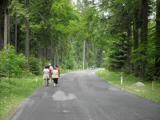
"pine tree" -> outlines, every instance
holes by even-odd
[[[160,0],[157,0],[156,7],[156,54],[155,65],[156,71],[155,72],[156,74],[155,75],[159,77],[160,77]]]

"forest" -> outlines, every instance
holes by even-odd
[[[112,71],[122,71],[142,78],[148,80],[158,80],[160,77],[160,0],[85,0],[8,0],[1,0],[0,3],[0,71],[0,77],[14,76],[21,75],[25,72],[31,72],[34,74],[40,74],[42,65],[49,61],[54,64],[59,63],[63,69],[76,69],[89,68],[93,66],[98,67],[104,67]]]
[[[69,70],[82,70],[99,68],[103,68],[107,69],[101,73],[103,78],[116,84],[124,90],[126,89],[130,92],[146,98],[155,102],[160,103],[160,98],[159,93],[160,83],[160,0],[0,0],[0,119],[5,120],[9,117],[21,102],[43,85],[42,75],[42,71],[45,65],[50,64],[59,64],[62,71]],[[138,87],[133,88],[133,84],[142,80],[146,86],[138,88]],[[124,83],[122,86],[122,77],[124,77]]]

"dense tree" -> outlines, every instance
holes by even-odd
[[[157,0],[156,5],[156,51],[155,66],[156,70],[155,73],[156,71],[156,76],[159,76],[160,78],[160,1],[158,0]]]
[[[15,46],[17,52],[23,52],[26,57],[33,56],[37,57],[41,59],[46,59],[55,64],[60,62],[65,67],[70,69],[73,68],[82,68],[82,64],[84,64],[85,68],[93,66],[97,66],[99,67],[103,65],[113,70],[122,70],[129,73],[133,73],[138,76],[145,78],[149,75],[152,80],[155,76],[159,76],[160,66],[160,53],[159,55],[160,47],[160,30],[159,26],[160,9],[159,0],[155,1],[145,0],[103,0],[99,1],[91,0],[77,0],[77,3],[72,4],[73,1],[69,0],[7,0],[1,0],[0,15],[0,42],[1,48],[10,44]],[[156,21],[153,20],[156,12]]]

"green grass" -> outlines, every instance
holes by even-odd
[[[32,76],[31,77],[23,78],[9,78],[11,79],[4,78],[0,80],[0,120],[8,120],[11,115],[16,109],[19,104],[20,104],[37,89],[41,87],[43,84],[43,82],[42,77],[38,77]]]
[[[104,80],[113,85],[122,89],[123,90],[136,95],[139,96],[144,97],[144,98],[152,101],[156,103],[160,103],[160,82],[155,81],[154,80],[153,85],[151,81],[143,81],[143,80],[132,75],[128,75],[123,73],[123,74],[119,72],[113,72],[106,70],[101,71],[97,72],[97,75]],[[135,86],[137,85],[134,84],[138,82],[142,82],[146,85],[142,87]],[[123,77],[123,83],[121,86],[121,74]]]

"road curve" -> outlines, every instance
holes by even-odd
[[[17,110],[13,115],[10,120],[160,120],[160,105],[151,102],[143,99],[134,95],[129,94],[118,89],[108,84],[97,77],[96,76],[95,71],[82,71],[78,72],[70,73],[64,75],[59,81],[60,83],[58,87],[49,86],[41,89],[36,92],[23,103]]]

